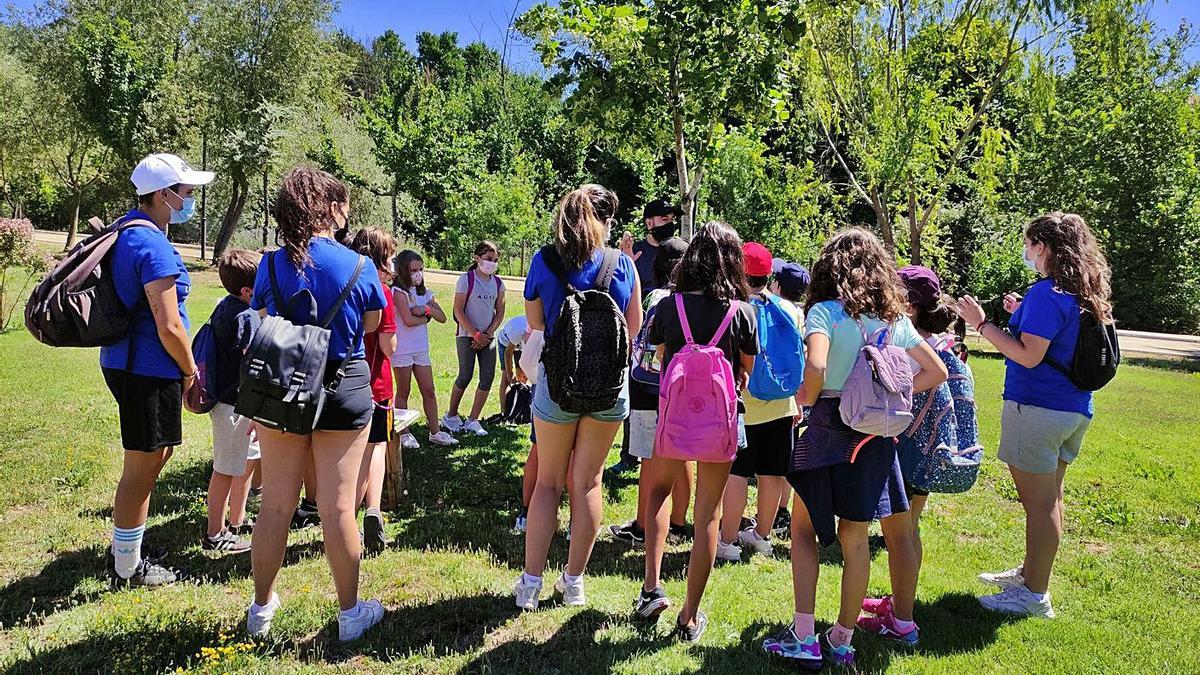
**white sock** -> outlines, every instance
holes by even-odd
[[[1043,602],[1045,600],[1047,593],[1038,593],[1029,591],[1030,595],[1039,602]]]
[[[577,576],[570,575],[564,571],[563,578],[567,585],[574,586],[582,580],[583,576],[582,574]]]
[[[355,606],[348,610],[344,610],[340,612],[341,615],[350,618],[355,618],[360,615],[362,610],[361,606],[362,602],[357,602]]]
[[[542,577],[529,575],[528,573],[523,573],[523,584],[528,585],[541,585],[542,581]]]
[[[145,527],[145,525],[127,529],[114,527],[111,548],[114,558],[116,574],[124,579],[128,579],[133,576],[141,561],[141,548]]]

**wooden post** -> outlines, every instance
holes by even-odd
[[[262,195],[263,213],[262,236],[262,246],[265,248],[268,244],[269,211],[267,189],[268,191],[268,175],[265,169],[262,176]]]
[[[403,456],[403,449],[400,443],[400,434],[394,433],[392,438],[386,446],[385,459],[385,473],[381,503],[381,508],[386,511],[395,511],[406,494],[406,483],[404,475]]]

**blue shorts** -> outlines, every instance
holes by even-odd
[[[627,378],[616,403],[609,410],[583,415],[564,411],[551,399],[548,386],[535,386],[532,406],[534,415],[543,421],[554,424],[567,424],[575,422],[585,416],[603,422],[620,422],[627,418],[629,413],[629,386]],[[538,383],[542,383],[546,379],[544,367],[539,363]]]

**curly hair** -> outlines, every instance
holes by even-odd
[[[573,269],[580,269],[594,253],[605,245],[606,222],[614,218],[620,203],[615,193],[598,184],[585,184],[563,196],[554,219],[554,244],[564,264]]]
[[[674,271],[675,291],[681,293],[698,291],[711,298],[727,301],[739,300],[748,301],[749,289],[744,268],[744,259],[740,237],[734,228],[722,221],[710,221],[701,227],[689,243],[686,251]]]
[[[347,206],[349,199],[347,188],[342,182],[330,174],[315,168],[297,167],[283,176],[275,201],[274,212],[279,238],[290,260],[299,271],[311,262],[308,252],[308,244],[314,235],[338,228],[331,215],[331,206],[336,202]]]
[[[379,228],[364,228],[357,232],[349,246],[353,250],[370,258],[377,268],[384,271],[391,271],[391,260],[396,251],[396,242],[393,236],[386,231]]]
[[[1083,309],[1091,313],[1104,323],[1113,323],[1111,295],[1111,271],[1107,260],[1090,228],[1082,216],[1056,211],[1035,218],[1026,226],[1025,236],[1032,243],[1043,243],[1048,249],[1045,272],[1060,290],[1075,295]]]
[[[841,231],[826,241],[812,271],[805,308],[806,313],[815,305],[823,301],[834,300],[842,302],[847,314],[853,317],[871,315],[890,324],[906,314],[905,290],[898,279],[894,261],[877,237],[866,229],[851,227]]]

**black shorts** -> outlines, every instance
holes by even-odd
[[[165,447],[174,447],[182,444],[182,382],[178,379],[167,379],[134,374],[124,370],[102,368],[104,379],[118,405],[122,444],[125,450],[152,452]]]
[[[369,433],[368,443],[385,443],[391,440],[393,424],[393,412],[390,400],[380,402],[375,402],[371,421],[371,425]]]
[[[328,431],[355,431],[363,429],[371,422],[375,406],[372,394],[369,367],[365,360],[356,359],[345,363],[345,375],[336,391],[326,397],[325,404],[315,425],[315,430]],[[340,364],[332,363],[326,368],[325,383],[331,382]]]
[[[792,416],[789,416],[759,424],[745,426],[747,447],[738,451],[730,470],[731,475],[747,478],[757,475],[768,476],[786,476],[789,468],[791,451],[796,437]]]

